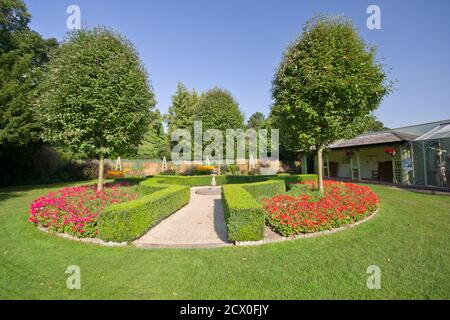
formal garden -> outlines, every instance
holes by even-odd
[[[4,299],[298,299],[419,299],[448,298],[450,271],[448,249],[450,230],[450,197],[403,190],[391,185],[372,185],[324,180],[322,153],[333,142],[377,129],[377,120],[373,113],[393,87],[376,55],[376,50],[365,43],[351,21],[343,17],[317,16],[306,22],[302,32],[286,49],[272,81],[273,104],[268,117],[258,111],[246,119],[237,101],[229,90],[217,87],[198,93],[179,83],[166,115],[159,112],[150,78],[136,48],[125,36],[106,27],[83,28],[69,33],[62,42],[45,38],[29,28],[30,16],[22,0],[0,1],[0,75],[1,128],[0,135],[0,297]],[[265,145],[267,158],[279,154],[279,168],[271,174],[261,174],[266,159],[244,150],[244,167],[238,165],[238,157],[233,155],[233,164],[222,165],[224,141],[216,142],[212,154],[208,136],[192,149],[185,149],[198,121],[202,123],[203,131],[214,130],[220,135],[230,129],[279,131],[279,145],[272,140]],[[158,170],[151,174],[140,168],[114,167],[112,159],[136,161],[156,160]],[[367,284],[368,267],[376,265],[382,272],[382,287],[372,291]],[[68,266],[78,266],[81,271],[81,287],[71,291],[66,284]],[[298,170],[299,154],[312,153],[319,161],[307,174]],[[190,158],[200,152],[200,163],[181,171],[175,160],[181,154]],[[177,130],[188,133],[180,141]],[[250,167],[255,156],[259,167]]]
[[[449,260],[448,255],[450,197],[418,193],[380,185],[369,185],[370,189],[378,196],[380,209],[374,218],[354,228],[330,235],[255,246],[236,246],[207,249],[143,249],[132,246],[122,247],[108,247],[69,240],[38,230],[34,224],[29,222],[30,204],[38,198],[67,187],[78,187],[80,183],[1,188],[0,192],[1,256],[1,297],[6,298],[51,299],[102,299],[107,298],[152,299],[223,299],[236,297],[254,299],[307,299],[316,298],[331,299],[335,298],[358,299],[391,299],[444,298],[448,297]],[[82,288],[78,290],[67,290],[65,271],[68,265],[79,265],[82,271]],[[376,264],[382,269],[382,290],[367,290],[367,266]]]
[[[354,223],[374,213],[378,208],[378,198],[369,188],[348,183],[326,181],[323,194],[317,190],[316,175],[238,176],[225,175],[215,178],[216,182],[222,186],[222,196],[228,240],[241,242],[263,240],[266,222],[276,232],[284,236],[328,230]],[[190,187],[209,185],[210,176],[154,176],[133,185],[126,181],[106,184],[102,191],[97,191],[95,185],[90,186],[68,187],[50,193],[33,201],[29,211],[29,221],[50,232],[69,234],[79,238],[98,238],[106,241],[119,242],[130,242],[144,235],[151,227],[189,203],[190,195]]]

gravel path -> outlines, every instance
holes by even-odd
[[[197,189],[210,189],[213,191],[219,191],[221,187],[192,187],[191,192],[190,201],[187,205],[164,220],[157,225],[140,238],[133,242],[135,246],[142,247],[215,247],[233,245],[227,239],[227,233],[221,196],[220,192],[214,195],[204,195],[196,194]]]

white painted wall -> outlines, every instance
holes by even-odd
[[[358,167],[357,166],[357,161],[356,152],[359,153],[361,176],[362,179],[372,179],[372,170],[378,170],[378,162],[391,161],[391,158],[384,150],[386,146],[370,146],[368,147],[362,147],[358,149],[354,149],[354,154],[352,158],[354,168]],[[346,160],[346,148],[341,150],[334,150],[327,153],[329,158],[329,162],[338,162],[338,177],[345,178],[351,178],[351,165],[349,160]],[[397,150],[397,157],[399,153],[399,150]]]

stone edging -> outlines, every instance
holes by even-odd
[[[100,245],[105,246],[116,247],[121,246],[119,247],[124,247],[128,245],[128,243],[126,242],[121,242],[121,243],[109,241],[107,242],[97,238],[79,238],[68,234],[62,233],[57,233],[49,232],[47,228],[41,227],[36,227],[41,231],[45,232],[46,233],[55,235],[59,237],[75,241],[88,243]]]
[[[316,237],[335,233],[349,229],[357,226],[373,218],[378,212],[379,208],[373,212],[373,213],[362,220],[356,222],[352,224],[342,226],[334,229],[321,231],[312,233],[304,233],[294,236],[286,237],[280,236],[279,238],[271,239],[265,239],[257,241],[235,241],[235,246],[252,246],[265,244],[272,243],[287,241],[299,239]]]
[[[339,232],[355,227],[371,219],[379,212],[379,208],[370,215],[363,219],[354,223],[333,229],[310,233],[305,233],[289,237],[280,236],[279,238],[271,239],[265,239],[257,241],[236,241],[233,243],[237,246],[254,246],[300,239],[322,236]],[[121,242],[121,243],[109,241],[107,242],[97,238],[79,238],[68,234],[60,233],[55,233],[49,232],[47,228],[41,227],[36,227],[41,231],[49,234],[53,234],[59,237],[70,240],[75,241],[113,247],[124,247],[128,246],[128,242]],[[200,245],[162,246],[157,245],[145,246],[135,246],[135,247],[144,249],[165,248],[215,248],[228,246],[231,244],[217,245],[204,244]]]

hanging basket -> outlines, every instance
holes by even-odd
[[[396,150],[395,149],[391,147],[387,147],[386,149],[385,147],[385,152],[392,157],[395,157],[396,153]]]
[[[347,159],[353,158],[351,157],[354,155],[354,151],[349,149],[345,151],[345,155]]]

